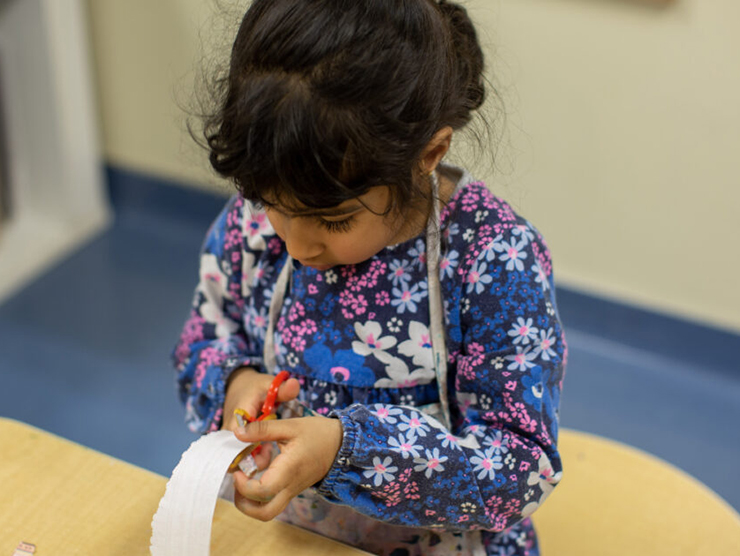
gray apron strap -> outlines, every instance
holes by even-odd
[[[444,314],[439,273],[440,253],[440,242],[437,236],[440,224],[440,207],[437,201],[439,189],[439,182],[436,172],[431,175],[433,200],[433,213],[427,224],[426,237],[430,328],[433,356],[433,364],[439,391],[441,416],[446,427],[451,429],[447,379],[448,375],[444,319]],[[268,325],[265,337],[263,359],[267,373],[273,375],[278,372],[276,367],[275,328],[286,294],[289,289],[293,270],[293,259],[288,255],[275,286],[270,304]]]
[[[281,270],[274,288],[269,310],[268,319],[268,326],[266,332],[264,344],[263,361],[268,374],[272,375],[276,375],[278,371],[276,367],[276,352],[274,339],[275,335],[275,327],[282,307],[284,302],[285,295],[289,288],[293,270],[293,260],[291,256],[287,255],[286,261]]]
[[[451,422],[448,393],[448,381],[447,348],[444,323],[444,310],[441,293],[441,286],[439,273],[441,253],[441,242],[439,237],[440,225],[439,179],[435,171],[431,175],[433,199],[433,213],[428,222],[426,238],[429,306],[430,314],[430,333],[432,342],[433,362],[438,387],[443,424],[451,431]]]

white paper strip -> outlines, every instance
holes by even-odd
[[[150,548],[152,556],[208,556],[210,552],[211,528],[216,503],[230,464],[247,445],[239,441],[231,431],[217,431],[204,436],[191,444],[174,470],[152,521],[152,533]]]

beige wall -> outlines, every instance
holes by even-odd
[[[621,0],[467,0],[467,5],[482,31],[491,66],[508,110],[508,121],[495,172],[479,162],[479,173],[545,232],[554,253],[559,281],[588,291],[740,331],[740,254],[736,242],[740,237],[740,37],[736,31],[740,13],[738,0],[676,0],[663,9]],[[113,163],[198,185],[217,182],[206,169],[205,156],[190,144],[174,97],[186,100],[199,57],[200,35],[215,21],[209,0],[89,0],[106,156]],[[459,156],[470,160],[464,149]]]

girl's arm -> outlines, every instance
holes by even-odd
[[[393,524],[453,530],[483,529],[501,531],[532,513],[561,479],[561,463],[556,447],[559,397],[565,349],[564,340],[555,308],[548,252],[536,231],[526,223],[492,235],[476,234],[463,256],[458,278],[442,285],[448,305],[450,343],[461,347],[450,355],[456,371],[451,387],[454,424],[451,431],[414,408],[383,405],[368,406],[356,405],[336,413],[341,420],[344,436],[342,446],[331,470],[319,486],[319,492],[330,501],[347,505],[365,514]]]
[[[202,433],[218,429],[221,423],[227,381],[232,372],[242,367],[259,368],[262,362],[260,347],[245,332],[242,318],[245,301],[242,288],[243,244],[241,229],[244,206],[244,200],[235,196],[226,205],[209,230],[201,250],[199,280],[195,292],[191,311],[172,356],[176,370],[180,398],[186,408],[186,420],[192,431]]]

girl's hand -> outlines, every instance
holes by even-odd
[[[261,409],[271,383],[274,377],[270,375],[258,372],[249,368],[241,368],[232,373],[227,386],[222,425],[220,429],[235,431],[238,426],[234,413],[235,409],[240,408],[246,410],[250,415],[257,417]],[[294,377],[280,385],[275,403],[283,403],[296,398],[300,389],[300,384]],[[260,453],[254,456],[258,470],[264,469],[270,463],[272,445],[268,443],[263,445]]]
[[[323,479],[331,467],[342,444],[343,430],[339,419],[316,416],[290,419],[255,422],[235,431],[237,438],[243,442],[276,441],[281,451],[259,479],[248,479],[241,470],[234,473],[236,507],[246,515],[262,521],[271,520],[282,512],[296,495]]]

